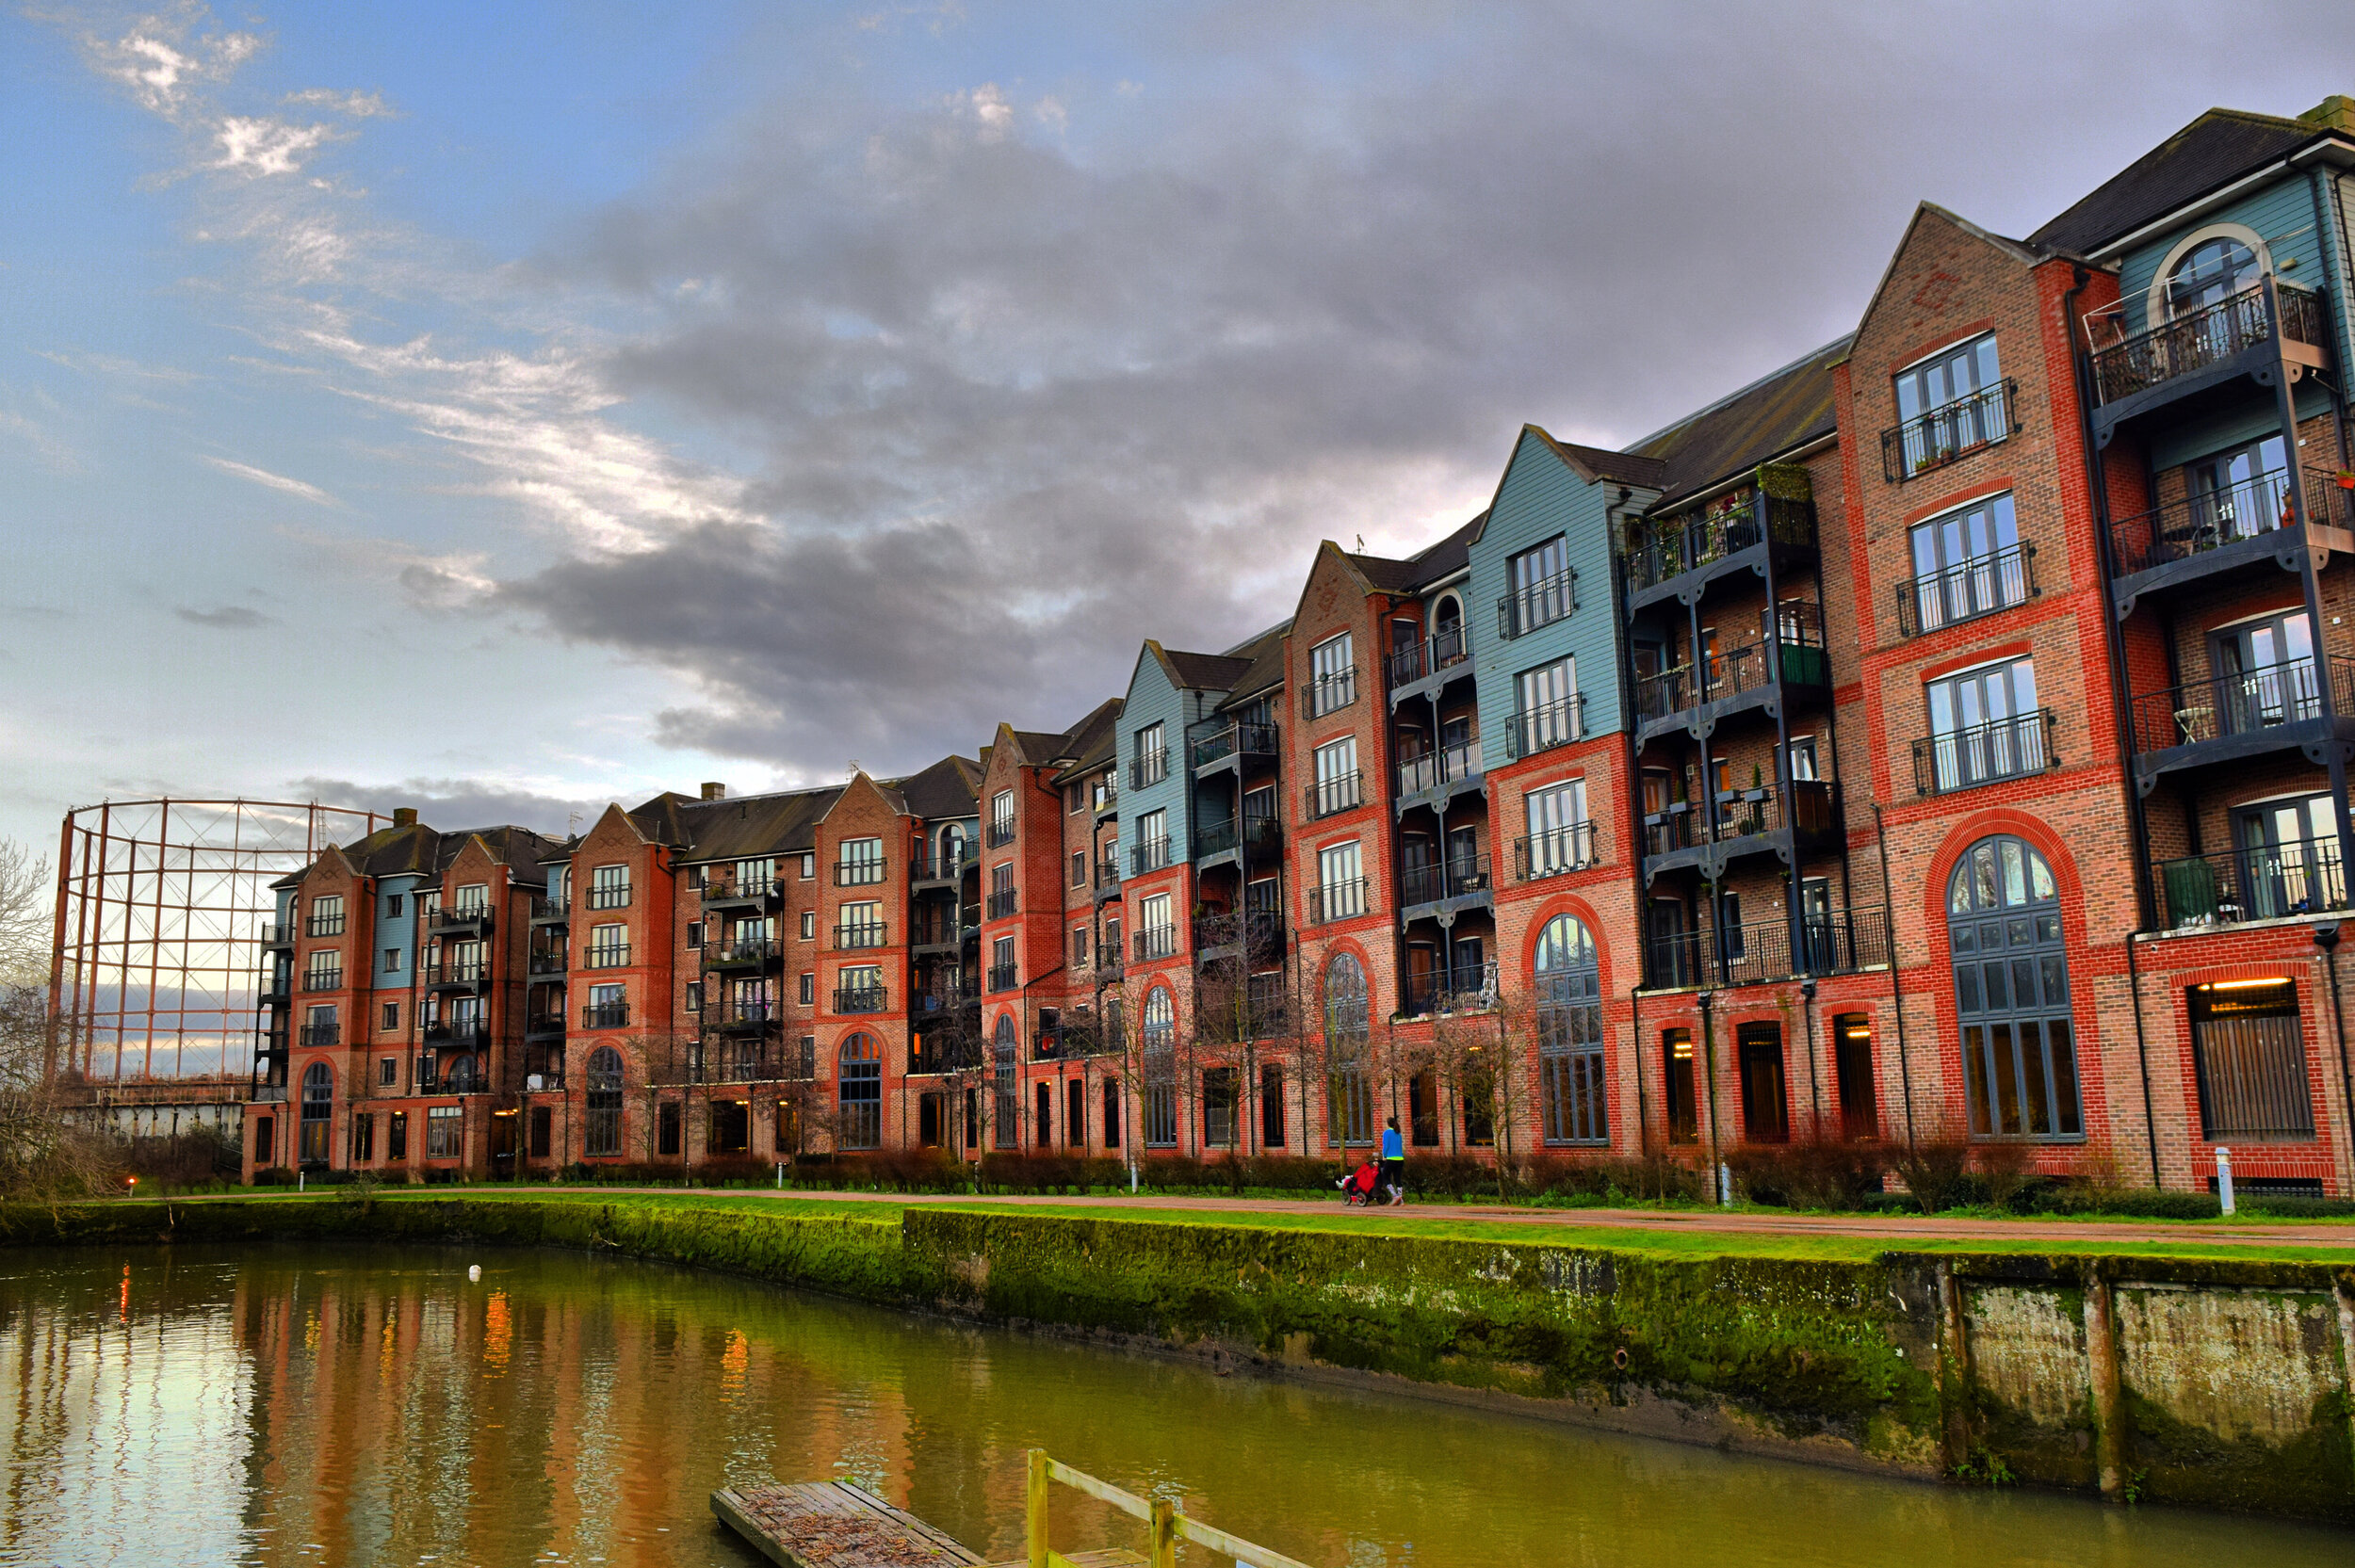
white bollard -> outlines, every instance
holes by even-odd
[[[1722,1206],[1731,1206],[1733,1200],[1733,1186],[1730,1174],[1730,1164],[1721,1161],[1717,1169],[1719,1190],[1719,1200]]]
[[[479,1282],[481,1275],[481,1269],[479,1265],[470,1265],[468,1270],[468,1278],[470,1282]]]
[[[2228,1148],[2219,1145],[2216,1150],[2217,1181],[2221,1213],[2230,1217],[2235,1213],[2235,1204],[2233,1173]]]
[[[781,1191],[782,1186],[782,1172],[783,1169],[782,1162],[778,1161],[775,1167],[775,1188]]]
[[[307,1172],[299,1170],[298,1182],[298,1193],[307,1190],[306,1185],[307,1181]]]

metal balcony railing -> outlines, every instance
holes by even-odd
[[[834,880],[836,886],[878,885],[885,880],[886,862],[879,857],[874,859],[845,860],[835,863]]]
[[[1592,821],[1582,821],[1515,840],[1516,878],[1526,882],[1583,869],[1596,864],[1595,831]]]
[[[2355,658],[2332,655],[2319,664],[2310,656],[2136,695],[2133,701],[2135,750],[2142,753],[2260,733],[2266,729],[2323,717],[2323,668],[2328,666],[2332,710],[2341,715],[2355,714]]]
[[[487,1025],[478,1020],[427,1023],[421,1030],[421,1040],[428,1046],[437,1049],[478,1050],[486,1047],[490,1040],[490,1032]]]
[[[1156,747],[1134,757],[1129,766],[1129,782],[1131,789],[1142,789],[1153,786],[1165,780],[1168,774],[1168,752],[1165,747]]]
[[[918,882],[953,881],[961,877],[965,870],[975,864],[976,858],[970,848],[960,841],[952,850],[919,852],[912,859],[910,870],[911,881]]]
[[[1016,823],[1013,817],[992,819],[986,828],[986,843],[988,848],[1002,848],[1013,843],[1016,833]]]
[[[1387,659],[1388,683],[1392,689],[1412,684],[1425,676],[1463,665],[1471,657],[1472,648],[1468,630],[1460,624],[1443,628],[1432,636],[1393,651]],[[1510,597],[1500,606],[1509,605]]]
[[[2092,368],[2098,402],[2107,404],[2227,361],[2250,347],[2270,340],[2273,331],[2262,284],[2152,328],[2092,353]],[[2278,289],[2283,336],[2310,347],[2328,343],[2327,313],[2318,296],[2282,284]]]
[[[266,924],[261,928],[260,944],[267,947],[280,947],[291,946],[296,942],[296,926],[290,924]]]
[[[526,1023],[526,1037],[561,1036],[565,1029],[565,1015],[560,1012],[545,1012],[528,1015]]]
[[[887,945],[886,929],[885,922],[878,921],[868,923],[838,924],[833,929],[834,946],[836,950],[847,950],[882,947]]]
[[[1531,710],[1517,711],[1508,716],[1506,734],[1507,756],[1517,759],[1584,738],[1585,703],[1584,693],[1576,693]]]
[[[1644,817],[1646,855],[1659,855],[1713,842],[1725,843],[1777,832],[1789,826],[1803,834],[1815,835],[1833,832],[1839,823],[1833,785],[1827,781],[1794,780],[1790,811],[1786,811],[1782,789],[1770,784],[1719,794],[1705,810],[1697,803],[1679,802]]]
[[[1953,792],[2004,780],[2030,775],[2059,765],[2055,741],[2055,714],[2050,707],[1916,739],[1911,745],[1918,794],[1925,796]]]
[[[1889,964],[1890,947],[1886,909],[1870,905],[1843,914],[1803,919],[1795,952],[1788,921],[1771,920],[1647,937],[1643,946],[1646,988],[1724,987],[1763,983],[1804,977],[1842,974]]]
[[[1362,805],[1361,775],[1354,770],[1348,773],[1318,781],[1305,787],[1306,815],[1312,819],[1326,817]]]
[[[1360,878],[1317,885],[1307,889],[1306,917],[1308,924],[1317,925],[1362,915],[1368,913],[1367,880]]]
[[[701,893],[701,902],[705,908],[738,906],[772,907],[781,901],[783,891],[783,878],[739,878],[732,874],[707,875]]]
[[[1477,741],[1457,742],[1398,764],[1397,773],[1399,796],[1405,798],[1437,789],[1449,782],[1478,777],[1484,769]]]
[[[1578,607],[1576,572],[1567,569],[1527,585],[1500,598],[1497,605],[1499,637],[1509,641],[1571,615]]]
[[[257,994],[259,1002],[284,1002],[292,993],[292,975],[288,972],[263,972],[257,982]]]
[[[629,1020],[628,1004],[625,1002],[587,1003],[582,1008],[582,1027],[586,1029],[601,1029],[625,1027]]]
[[[1303,718],[1312,719],[1337,711],[1356,702],[1356,668],[1352,666],[1303,683],[1299,698]]]
[[[2163,925],[2169,929],[2307,915],[2349,908],[2339,844],[2331,840],[2299,840],[2164,861],[2154,865]]]
[[[2189,559],[2297,523],[2285,468],[2252,476],[2222,489],[2188,493],[2146,511],[2116,520],[2110,529],[2114,564],[2120,574],[2131,574],[2179,560]],[[2308,516],[2320,523],[2333,518],[2333,499],[2344,493],[2323,476],[2314,476],[2306,490]]]
[[[785,1011],[783,1004],[764,998],[729,998],[723,997],[705,1010],[704,1022],[707,1027],[728,1031],[755,1031],[782,1021]]]
[[[477,960],[469,962],[447,961],[437,963],[427,963],[419,965],[418,976],[420,983],[428,987],[478,987],[489,977],[489,966],[484,961]]]
[[[1224,912],[1196,917],[1193,923],[1193,940],[1196,952],[1242,944],[1247,953],[1258,954],[1272,951],[1283,936],[1281,918],[1272,911],[1255,910]]]
[[[626,908],[631,904],[632,891],[629,883],[622,882],[617,884],[591,885],[586,896],[586,907],[592,911],[607,911]]]
[[[1131,848],[1130,875],[1141,876],[1165,867],[1171,864],[1171,841],[1165,836],[1144,841]]]
[[[965,929],[962,922],[951,914],[946,917],[931,917],[915,919],[911,924],[909,940],[912,946],[918,948],[954,946],[960,942]]]
[[[780,944],[763,935],[707,944],[704,951],[705,966],[713,968],[745,966],[764,963],[782,955]]]
[[[1901,636],[1913,637],[2023,603],[2039,592],[2034,568],[2035,545],[2024,542],[1896,584],[1897,612]]]
[[[1455,855],[1439,862],[1407,865],[1401,871],[1401,903],[1405,906],[1416,906],[1492,890],[1489,858],[1485,851],[1470,855]]]
[[[1121,881],[1116,854],[1111,857],[1099,859],[1096,864],[1094,879],[1094,886],[1098,893],[1116,890]]]
[[[855,1014],[875,1013],[886,1010],[887,996],[885,988],[879,984],[871,986],[847,987],[837,988],[834,994],[834,1011],[838,1014]]]
[[[630,947],[625,945],[589,946],[583,952],[582,968],[592,970],[625,967],[630,963]]]
[[[1132,953],[1135,960],[1143,962],[1171,957],[1178,951],[1178,929],[1174,924],[1143,928],[1132,935]]]
[[[472,903],[436,911],[430,916],[429,929],[433,932],[489,930],[493,921],[493,909],[488,903]]]
[[[307,993],[333,992],[343,988],[343,972],[340,968],[329,969],[315,969],[305,970],[303,977],[303,990]]]
[[[1018,889],[1002,889],[990,892],[985,897],[985,917],[991,921],[1014,915],[1018,911]]]
[[[1715,517],[1665,522],[1626,556],[1630,590],[1639,591],[1767,542],[1812,548],[1816,542],[1816,520],[1812,502],[1764,497],[1764,517],[1762,525],[1757,499]]]
[[[1272,815],[1254,815],[1243,816],[1240,823],[1232,819],[1197,829],[1194,837],[1194,855],[1196,860],[1242,849],[1254,853],[1272,849],[1281,842],[1281,823]]]
[[[309,916],[304,923],[304,934],[311,938],[339,936],[345,933],[347,915],[339,913]]]
[[[1922,413],[1882,432],[1885,479],[1897,484],[2007,439],[2020,429],[2016,380],[2007,378]]]
[[[533,896],[530,900],[528,919],[534,924],[549,924],[561,923],[568,920],[571,907],[569,898],[554,898],[543,896]]]
[[[987,990],[993,994],[1014,991],[1018,988],[1018,965],[1012,963],[991,965],[986,972]]]
[[[1191,742],[1192,764],[1197,768],[1239,755],[1244,757],[1275,755],[1278,751],[1279,739],[1277,728],[1272,724],[1212,720],[1194,726]]]
[[[320,1048],[333,1046],[339,1043],[340,1037],[339,1025],[334,1023],[300,1026],[296,1032],[298,1043],[304,1048]]]
[[[529,975],[535,978],[562,977],[568,970],[568,951],[560,948],[535,950],[529,953],[528,962]]]
[[[1497,1004],[1497,964],[1492,961],[1485,963],[1454,966],[1408,977],[1404,1010],[1407,1016],[1441,1015],[1489,1010]]]
[[[1780,681],[1819,687],[1829,683],[1819,611],[1813,606],[1795,603],[1782,606],[1780,631],[1777,637],[1707,655],[1697,671],[1689,663],[1647,678],[1636,686],[1636,708],[1641,723],[1665,719]]]

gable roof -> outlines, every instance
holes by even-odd
[[[1368,555],[1343,555],[1374,590],[1392,594],[1411,593],[1465,569],[1469,561],[1469,544],[1477,536],[1487,516],[1486,509],[1424,549],[1403,560]]]
[[[897,783],[910,811],[931,821],[975,816],[982,774],[977,762],[951,754]]]
[[[2035,232],[2029,241],[2045,248],[2087,254],[2327,132],[2315,122],[2212,107]]]
[[[1661,461],[1661,501],[1672,503],[1836,430],[1832,372],[1854,339],[1851,332],[1632,445],[1631,453]]]
[[[644,832],[647,816],[656,815],[675,825],[677,835],[658,839],[684,848],[691,859],[701,861],[753,859],[815,849],[818,824],[843,792],[843,784],[707,801],[670,792],[629,815]]]
[[[1067,735],[1077,759],[1055,777],[1059,784],[1106,769],[1118,760],[1118,719],[1125,707],[1125,698],[1115,697],[1104,702]]]
[[[1248,658],[1248,666],[1229,688],[1229,696],[1219,704],[1222,710],[1244,705],[1274,687],[1280,687],[1286,678],[1285,641],[1292,622],[1289,619],[1232,651],[1234,656]]]
[[[1243,657],[1163,649],[1161,655],[1165,667],[1170,671],[1174,684],[1184,689],[1203,691],[1227,691],[1249,667],[1250,661]]]

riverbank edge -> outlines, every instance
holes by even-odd
[[[2077,1490],[2097,1490],[2109,1433],[2055,1447],[2024,1433],[1947,1348],[1957,1293],[1976,1285],[2078,1290],[2120,1277],[2189,1290],[2355,1295],[2355,1268],[2260,1260],[1908,1251],[1866,1262],[1761,1257],[1665,1258],[1537,1239],[1435,1237],[928,1207],[895,1216],[771,1214],[672,1204],[343,1194],[311,1201],[129,1201],[0,1207],[0,1245],[119,1245],[346,1239],[558,1247],[698,1268],[884,1305],[977,1319],[1300,1381],[1376,1387],[1572,1424],[1917,1479],[2002,1475]],[[2146,1465],[2135,1490],[2145,1498],[2291,1516],[2355,1520],[2355,1410],[2319,1411],[2307,1439],[2287,1447],[2182,1433],[2186,1462]]]

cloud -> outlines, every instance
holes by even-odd
[[[181,620],[190,624],[222,630],[258,630],[277,623],[275,619],[248,607],[232,606],[202,610],[187,606],[175,606],[174,613]]]
[[[222,119],[216,133],[222,155],[211,166],[219,170],[242,170],[263,176],[298,172],[305,156],[337,136],[332,127],[322,123],[300,126],[268,118],[234,116]]]
[[[327,492],[312,484],[251,465],[205,454],[198,454],[201,461],[223,472],[257,484],[298,496],[320,506],[339,507],[343,504]]]
[[[288,94],[284,100],[285,104],[328,108],[354,119],[391,117],[395,113],[386,104],[381,92],[362,93],[358,91],[339,92],[333,89],[313,89]]]
[[[395,808],[414,807],[424,823],[445,832],[460,832],[512,824],[560,838],[593,822],[610,801],[588,797],[565,797],[485,780],[414,777],[393,784],[368,784],[333,777],[308,776],[287,781],[293,798],[390,815]]]

